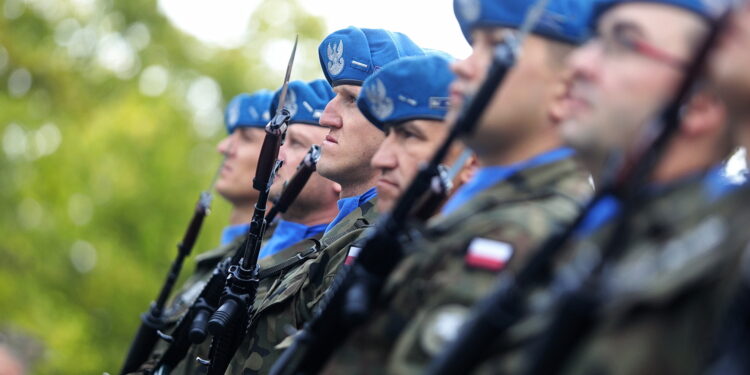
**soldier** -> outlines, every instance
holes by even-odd
[[[559,261],[569,257],[560,267],[554,282],[528,299],[533,313],[506,334],[501,346],[511,348],[540,335],[539,345],[525,347],[525,367],[529,373],[698,374],[706,363],[718,321],[734,281],[740,250],[747,242],[747,214],[743,213],[748,193],[729,188],[721,164],[734,150],[726,124],[724,106],[709,89],[700,86],[683,109],[677,130],[648,180],[648,186],[639,186],[638,199],[625,201],[612,194],[591,210]],[[649,121],[673,96],[706,32],[712,13],[701,0],[621,0],[602,3],[595,12],[598,35],[571,56],[572,84],[567,96],[570,117],[561,126],[565,138],[592,166],[602,166],[609,160],[633,157],[644,147]],[[558,297],[561,291],[578,290],[580,285],[587,286],[585,297],[578,293],[576,301],[593,300],[592,304],[576,305],[579,314],[566,314]],[[521,356],[507,355],[495,371],[518,371]]]
[[[226,245],[247,232],[254,208],[259,192],[253,188],[251,183],[257,167],[259,151],[263,143],[265,133],[264,128],[270,119],[269,107],[274,94],[268,90],[259,90],[251,95],[247,94],[239,94],[228,104],[225,115],[225,119],[228,135],[217,146],[218,151],[226,157],[222,170],[216,184],[216,191],[233,206],[230,216],[230,225],[225,228],[221,237],[221,244]]]
[[[361,236],[365,228],[373,224],[376,217],[375,205],[376,199],[375,185],[379,172],[370,166],[370,160],[384,138],[383,133],[371,124],[359,111],[355,102],[363,81],[377,69],[389,62],[407,56],[425,53],[405,35],[380,29],[364,29],[351,27],[334,32],[325,38],[319,48],[320,61],[326,78],[337,95],[326,107],[319,124],[330,129],[322,145],[322,155],[318,165],[318,173],[340,184],[341,188],[338,214],[328,227],[318,246],[305,256],[305,262],[283,272],[268,290],[268,295],[261,303],[251,320],[248,338],[233,359],[230,372],[247,374],[266,373],[281,351],[276,347],[291,333],[289,329],[300,328],[311,315],[313,307],[317,304],[346,257],[352,244]]]
[[[561,112],[558,103],[563,93],[564,57],[587,35],[579,17],[586,12],[585,2],[554,0],[549,3],[542,20],[524,42],[520,59],[508,75],[481,118],[476,131],[465,142],[476,152],[480,167],[472,180],[458,190],[443,208],[442,215],[430,221],[422,239],[403,245],[408,256],[397,268],[388,280],[381,298],[386,304],[334,357],[327,370],[338,374],[340,368],[360,367],[350,373],[378,373],[399,374],[422,373],[426,364],[456,332],[470,306],[488,291],[498,273],[515,271],[542,240],[572,220],[592,193],[588,173],[572,159],[573,151],[561,147],[562,142],[556,126]],[[458,78],[451,86],[451,107],[454,112],[461,108],[464,97],[474,94],[484,79],[496,45],[520,27],[531,4],[524,0],[511,1],[456,1],[456,14],[467,39],[472,42],[473,52],[469,58],[452,64]]]
[[[378,201],[377,208],[379,212],[389,212],[416,174],[420,165],[427,162],[447,136],[449,129],[445,118],[449,104],[449,85],[455,78],[449,67],[452,58],[438,54],[401,59],[387,65],[366,80],[363,86],[363,95],[358,96],[357,103],[361,111],[375,126],[385,131],[387,137],[371,160],[371,165],[382,172],[377,183]],[[464,160],[461,172],[450,183],[459,187],[471,177],[476,159]],[[455,144],[444,163],[450,165],[457,161],[459,156],[466,148],[460,144]],[[446,196],[455,188],[447,186]],[[433,212],[440,207],[425,207]]]
[[[330,85],[324,80],[320,79],[309,82],[297,81],[290,82],[286,101],[291,117],[285,140],[279,152],[279,159],[284,161],[270,190],[271,200],[277,201],[286,185],[293,176],[297,167],[313,145],[319,145],[325,137],[327,129],[319,125],[318,121],[325,107],[334,95]],[[259,257],[268,265],[267,257],[273,256],[279,261],[283,261],[295,255],[298,251],[282,251],[303,240],[311,238],[319,239],[329,224],[338,213],[337,203],[341,189],[340,185],[317,174],[313,174],[288,210],[282,214],[275,226],[274,233],[261,250]],[[270,106],[273,111],[278,105],[280,91],[277,91]]]
[[[230,101],[225,112],[225,123],[228,135],[217,146],[217,151],[225,156],[225,160],[216,183],[216,191],[233,206],[228,226],[223,230],[219,247],[196,256],[196,269],[168,304],[164,311],[164,318],[169,329],[184,315],[197,298],[216,266],[224,257],[231,256],[242,243],[243,236],[249,228],[249,221],[252,216],[254,206],[258,198],[258,192],[252,188],[252,181],[257,167],[258,157],[265,133],[264,128],[270,119],[269,109],[274,94],[269,90],[260,90],[252,94],[239,94]],[[193,356],[189,361],[182,361],[179,368],[175,369],[174,373],[193,373],[195,365],[192,359],[198,354],[208,353],[204,348],[198,348],[187,356]],[[168,344],[160,341],[154,350],[151,359],[146,363],[144,368],[151,368],[161,356]]]

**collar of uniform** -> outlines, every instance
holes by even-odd
[[[363,204],[376,196],[376,188],[373,187],[362,194],[350,197],[340,199],[337,203],[339,210],[339,212],[332,222],[327,227],[325,231],[327,233],[342,220]]]
[[[504,166],[492,166],[480,168],[472,179],[458,190],[450,200],[446,203],[441,212],[442,215],[447,215],[454,211],[481,192],[486,190],[522,170],[551,163],[571,157],[574,153],[572,149],[568,148],[560,148],[540,154],[524,161],[515,164]]]
[[[273,235],[261,250],[259,255],[259,259],[275,254],[294,244],[307,238],[315,235],[324,231],[328,224],[322,224],[313,226],[309,226],[302,224],[283,220],[279,220]]]
[[[591,197],[593,189],[589,181],[590,175],[574,158],[570,157],[558,161],[524,169],[478,194],[468,202],[449,215],[438,215],[427,223],[426,230],[432,233],[447,232],[479,213],[492,210],[499,206],[516,202],[540,199],[546,196],[556,195],[566,198],[582,209],[585,204]]]
[[[672,202],[672,196],[676,197],[693,195],[694,200],[699,199],[707,204],[713,203],[730,194],[745,185],[746,180],[742,178],[734,180],[727,175],[724,164],[713,167],[707,171],[698,172],[668,183],[650,185],[646,189],[644,206],[652,206],[656,212],[661,212],[660,207],[664,206],[666,217],[675,218],[685,211],[682,209],[693,205],[679,204],[673,204],[662,205],[661,201]],[[611,195],[602,198],[595,206],[591,208],[582,222],[576,230],[576,237],[582,237],[589,236],[613,220],[621,212],[621,204],[620,200]]]
[[[231,225],[224,228],[222,232],[221,241],[221,246],[226,245],[230,243],[235,239],[240,236],[248,232],[250,225],[249,223],[243,223],[241,224]]]

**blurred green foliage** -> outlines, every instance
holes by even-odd
[[[220,112],[233,95],[262,88],[274,89],[280,84],[286,59],[270,64],[262,55],[299,34],[301,46],[292,79],[312,79],[320,76],[315,48],[324,35],[324,22],[304,12],[295,0],[265,0],[256,10],[248,26],[250,31],[246,45],[236,49],[222,49],[206,45],[174,28],[159,10],[155,0],[106,1],[0,0],[0,206],[0,328],[25,333],[43,346],[32,372],[40,374],[84,374],[117,373],[144,309],[156,295],[190,217],[199,192],[206,188],[220,160],[214,146],[223,135]],[[230,208],[217,196],[194,253],[215,247]],[[182,276],[191,271],[190,259]],[[277,54],[287,56],[287,47]]]

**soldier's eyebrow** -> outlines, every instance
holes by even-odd
[[[415,124],[414,122],[410,121],[401,124],[401,130],[406,131],[411,133],[419,138],[425,139],[426,138],[425,134],[420,127]]]
[[[355,90],[349,87],[339,86],[334,90],[338,93],[338,94],[351,96],[352,97],[356,98],[358,95]]]
[[[607,25],[602,27],[598,32],[601,35],[606,31],[610,37],[614,30],[618,30],[622,32],[628,33],[628,35],[636,37],[640,39],[648,40],[646,33],[637,22],[625,19],[618,19],[608,22]]]

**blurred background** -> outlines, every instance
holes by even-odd
[[[10,371],[8,355],[20,358],[30,374],[98,374],[118,371],[138,323],[138,317],[154,299],[189,220],[199,192],[207,188],[220,159],[214,145],[224,136],[223,108],[234,95],[262,88],[276,89],[280,85],[295,33],[301,36],[292,79],[322,78],[315,48],[326,34],[352,24],[362,27],[381,27],[408,33],[422,46],[444,49],[461,58],[470,52],[454,19],[451,0],[401,2],[390,0],[364,6],[362,2],[275,0],[0,0],[0,208],[0,372]],[[193,254],[215,247],[230,212],[227,203],[217,196]],[[429,5],[432,23],[423,22]],[[189,258],[183,276],[194,267]]]

